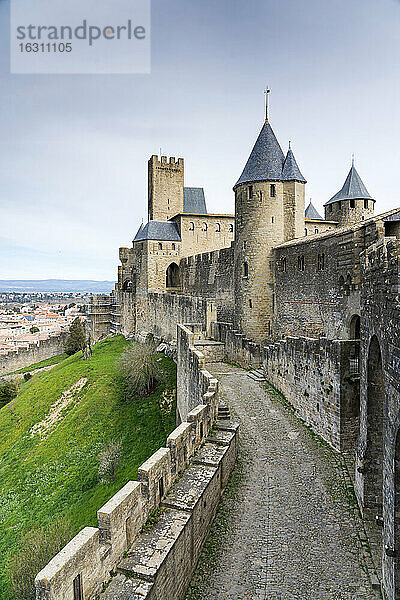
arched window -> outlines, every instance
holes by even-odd
[[[282,257],[281,260],[281,270],[282,272],[286,272],[287,270],[287,261],[286,257]]]
[[[316,227],[314,233],[317,234],[319,233],[318,227],[317,229]]]
[[[124,281],[123,286],[123,291],[130,292],[132,292],[133,288],[133,285],[132,280],[128,279]]]
[[[248,267],[248,263],[246,262],[244,262],[243,265],[243,275],[244,277],[248,277],[249,273]]]
[[[190,231],[194,231],[195,228],[194,223],[195,222],[190,222],[189,225],[189,229]]]
[[[305,259],[304,255],[302,255],[298,257],[298,270],[302,272],[305,271]]]
[[[176,247],[175,243],[172,243],[172,250],[175,250],[176,248]]]
[[[162,243],[159,243],[158,245],[158,249],[161,250],[163,249],[163,247]]]
[[[222,224],[218,223],[216,225],[216,232],[220,232],[221,230],[221,225]]]
[[[233,224],[230,224],[229,227],[229,232],[233,232]]]
[[[207,223],[205,222],[203,222],[203,231],[207,231],[208,227]]]
[[[318,254],[318,259],[317,270],[320,271],[324,270],[325,268],[325,257],[324,253],[320,253],[322,254]]]
[[[179,266],[175,263],[171,263],[168,267],[166,273],[166,287],[169,288],[179,288],[180,286],[180,270]]]
[[[355,340],[359,340],[360,338],[360,316],[356,314],[354,315],[353,315],[350,321],[350,339]]]

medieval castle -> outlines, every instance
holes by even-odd
[[[263,366],[267,379],[287,397],[303,420],[336,450],[353,454],[356,495],[364,515],[382,532],[382,585],[386,599],[400,598],[400,322],[400,208],[374,217],[374,202],[353,163],[342,187],[326,202],[324,219],[310,203],[305,210],[305,180],[290,147],[285,156],[267,118],[242,172],[234,186],[235,215],[208,213],[203,188],[184,187],[184,159],[151,156],[148,165],[148,223],[138,229],[131,248],[121,248],[117,285],[111,296],[93,298],[90,315],[94,339],[110,334],[139,335],[145,331],[168,342],[177,338],[177,323],[193,325],[223,350],[225,358],[246,366]],[[179,419],[184,422],[194,406],[178,404]]]

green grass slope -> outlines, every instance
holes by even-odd
[[[136,478],[138,466],[163,444],[175,425],[175,405],[169,412],[163,409],[165,396],[172,397],[176,386],[176,371],[174,363],[163,356],[160,364],[165,374],[164,380],[151,397],[124,403],[120,389],[116,382],[116,362],[128,343],[122,336],[115,336],[95,345],[92,358],[84,362],[80,353],[64,360],[51,370],[37,376],[25,384],[16,399],[0,410],[0,599],[12,600],[8,587],[7,560],[17,551],[21,533],[52,521],[57,516],[64,515],[71,521],[74,535],[84,526],[97,526],[96,511],[119,489],[129,480]],[[45,419],[51,407],[60,397],[62,393],[84,376],[89,380],[63,413],[54,430],[43,439],[36,435],[30,436],[30,428]],[[122,441],[123,453],[115,482],[106,484],[99,482],[97,457],[104,444],[111,440]]]

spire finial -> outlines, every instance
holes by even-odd
[[[269,96],[270,90],[268,86],[268,84],[265,90],[264,89],[265,101],[265,122],[268,123],[268,118],[269,100]]]
[[[291,150],[291,142],[289,139],[289,150]]]
[[[354,167],[355,157],[354,153],[352,153],[352,167]]]

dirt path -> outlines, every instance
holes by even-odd
[[[354,505],[343,483],[343,474],[335,454],[307,430],[274,396],[248,377],[241,369],[219,364],[213,369],[221,383],[221,392],[235,419],[240,422],[241,447],[236,478],[226,493],[209,538],[204,549],[187,595],[187,600],[240,600],[244,599],[269,600],[371,600],[379,597],[371,585],[365,566]]]

